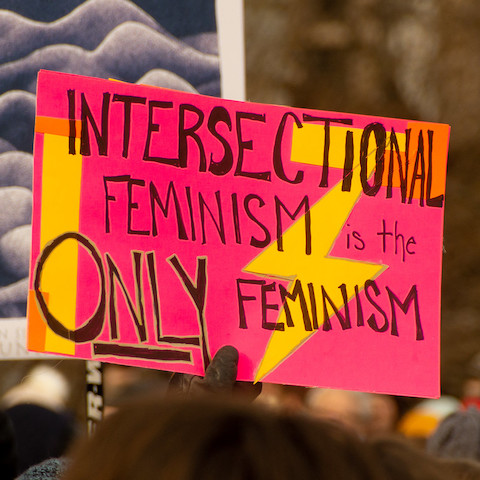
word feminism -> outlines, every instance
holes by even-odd
[[[156,342],[167,344],[201,346],[200,337],[162,336],[159,293],[169,290],[158,286],[159,273],[155,252],[131,251],[134,274],[133,282],[135,286],[136,300],[130,295],[123,276],[111,255],[105,252],[105,264],[93,241],[84,235],[72,231],[61,235],[48,244],[41,254],[34,273],[34,290],[40,308],[49,327],[57,334],[76,343],[92,342],[102,333],[107,317],[110,325],[110,342],[119,338],[116,284],[118,284],[127,304],[139,345],[149,340],[145,308],[145,296],[149,290],[154,308]],[[323,285],[303,284],[297,279],[291,293],[279,283],[280,302],[273,303],[267,296],[277,290],[277,282],[268,283],[264,280],[256,280],[236,278],[240,329],[248,329],[249,325],[245,310],[245,304],[254,301],[261,302],[261,324],[263,329],[284,331],[295,326],[289,303],[298,302],[302,312],[302,324],[307,332],[320,329],[326,332],[334,329],[348,330],[354,327],[368,326],[374,332],[399,336],[398,309],[405,315],[411,310],[415,326],[415,340],[424,340],[417,286],[413,284],[405,298],[401,299],[387,285],[386,290],[390,308],[388,312],[377,302],[382,293],[374,280],[367,280],[363,286],[354,285],[356,314],[350,312],[349,293],[345,284],[338,286],[344,303],[337,306]],[[84,247],[96,267],[100,283],[98,304],[92,316],[79,327],[74,329],[67,328],[61,319],[56,318],[50,310],[40,288],[43,270],[48,259],[55,249],[68,239],[74,240]],[[197,257],[197,267],[196,278],[192,279],[185,270],[176,254],[165,260],[176,273],[196,311],[198,326],[204,325],[208,280],[206,257]],[[182,350],[157,351],[129,346],[104,344],[100,342],[93,345],[95,354],[113,354],[126,357],[149,358],[145,355],[156,355],[156,359],[166,361],[190,361],[190,354]],[[267,311],[278,311],[282,306],[286,312],[286,323],[267,321]],[[364,287],[366,302],[376,310],[366,317],[359,292]],[[249,286],[258,290],[245,292]],[[144,283],[144,275],[147,279],[148,289]],[[319,307],[323,310],[323,315],[318,313]],[[333,327],[334,318],[339,325]],[[324,307],[317,306],[318,301]]]
[[[281,181],[291,184],[301,184],[305,178],[305,172],[299,168],[293,174],[291,164],[287,172],[282,154],[283,145],[289,137],[287,125],[293,122],[297,128],[302,128],[304,124],[318,124],[323,127],[324,143],[323,151],[319,152],[320,164],[318,187],[329,188],[330,136],[332,126],[347,126],[353,124],[353,119],[321,117],[297,110],[284,112],[275,128],[271,128],[272,119],[265,113],[241,111],[230,112],[220,105],[201,109],[190,103],[175,103],[169,100],[152,100],[145,97],[104,92],[101,98],[87,100],[85,93],[70,89],[67,93],[69,128],[69,154],[76,154],[77,121],[75,116],[79,100],[81,120],[79,154],[87,157],[92,155],[91,131],[94,137],[99,156],[109,156],[112,142],[121,141],[121,157],[129,158],[131,138],[142,139],[143,151],[143,161],[154,162],[175,168],[186,169],[194,156],[198,157],[198,172],[207,172],[218,177],[233,173],[237,177],[246,177],[262,181],[271,182],[274,175]],[[444,201],[444,194],[432,197],[433,162],[432,157],[435,140],[435,131],[422,129],[412,138],[411,128],[404,129],[405,147],[400,149],[396,131],[391,127],[387,149],[387,130],[381,122],[371,122],[362,129],[359,153],[354,152],[353,131],[346,128],[342,187],[342,191],[351,191],[354,159],[358,154],[360,166],[359,173],[364,195],[376,196],[382,186],[385,172],[388,172],[385,198],[392,198],[394,172],[398,171],[402,203],[412,203],[415,190],[420,189],[419,205],[442,208]],[[268,142],[271,155],[270,168],[255,161],[256,170],[247,165],[249,156],[253,155],[257,145]],[[372,139],[375,143],[375,170],[373,179],[369,180],[368,167],[369,147]],[[175,138],[165,136],[165,130],[173,121],[176,125],[176,131],[171,130]],[[173,142],[177,148],[176,155],[166,155]],[[110,122],[110,116],[123,117],[123,122]],[[206,148],[213,140],[217,147],[214,152]]]

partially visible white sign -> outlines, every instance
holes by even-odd
[[[245,61],[243,0],[217,0],[216,5],[217,27],[221,74],[221,93],[223,98],[242,101],[246,101]]]
[[[51,360],[52,356],[34,352],[27,351],[26,346],[26,334],[27,322],[26,318],[5,318],[0,320],[0,359],[5,360],[16,360],[35,359],[46,358]]]

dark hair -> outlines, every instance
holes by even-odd
[[[0,470],[2,477],[6,480],[14,479],[17,475],[18,471],[17,465],[18,461],[17,454],[14,429],[10,419],[4,410],[0,409]]]
[[[480,479],[480,462],[475,460],[467,459],[459,459],[442,459],[441,463],[445,469],[445,471],[449,473],[451,478],[455,478],[455,480],[471,480]]]
[[[460,458],[480,460],[480,412],[476,407],[471,407],[464,411],[459,411],[449,415],[439,424],[434,432],[427,440],[426,449],[430,452],[440,457],[451,458]]]
[[[288,416],[248,405],[202,399],[165,401],[151,398],[119,411],[105,420],[92,439],[73,451],[72,462],[63,480],[150,480],[154,479],[183,480],[213,480],[226,479],[243,480],[300,479],[371,480],[386,478],[379,473],[367,447],[356,437],[337,426],[318,422],[308,418]]]
[[[370,442],[379,463],[386,473],[388,478],[392,480],[451,480],[452,476],[448,474],[441,461],[432,455],[430,455],[418,446],[404,439],[395,437],[376,438]]]

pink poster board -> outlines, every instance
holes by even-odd
[[[222,345],[234,345],[240,352],[238,379],[432,397],[439,396],[439,346],[441,269],[444,199],[449,125],[239,102],[169,90],[41,70],[38,79],[35,139],[33,238],[28,315],[28,349],[73,357],[202,375],[209,360]]]

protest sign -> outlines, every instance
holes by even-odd
[[[201,375],[212,356],[224,344],[234,345],[240,352],[238,379],[434,397],[439,395],[439,330],[444,197],[449,126],[440,124],[240,102],[169,90],[41,70],[38,78],[34,160],[34,194],[28,340],[29,350]]]

